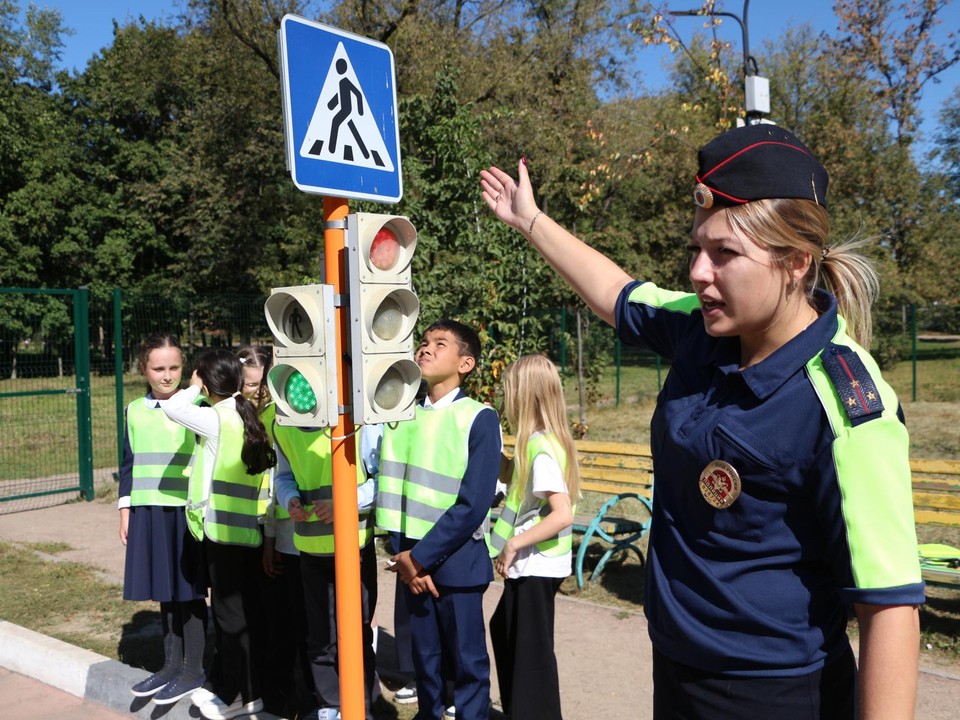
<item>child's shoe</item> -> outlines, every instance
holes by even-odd
[[[455,706],[447,707],[442,717],[445,720],[455,720],[456,714]]]
[[[201,706],[213,700],[216,696],[212,691],[204,687],[200,687],[191,694],[190,698],[193,705],[199,708]]]
[[[308,715],[306,720],[341,720],[341,716],[339,708],[327,707],[325,708],[319,708]]]
[[[235,717],[257,713],[263,710],[263,702],[261,698],[245,703],[239,695],[233,703],[228,704],[215,695],[213,699],[199,707],[201,715],[208,720],[229,720]]]
[[[397,690],[393,697],[393,702],[402,705],[416,703],[418,700],[417,687],[416,682],[412,682]]]
[[[202,687],[204,680],[203,676],[190,676],[178,675],[176,678],[162,688],[153,698],[153,702],[158,705],[172,704],[184,697],[193,693]]]
[[[162,670],[137,683],[131,687],[131,693],[137,697],[148,697],[157,693],[175,678],[176,674],[175,670]]]

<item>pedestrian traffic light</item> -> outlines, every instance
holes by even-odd
[[[417,239],[417,232],[407,217],[382,214],[358,213],[347,216],[347,263],[350,296],[353,414],[355,424],[370,424],[413,419],[415,401],[420,382],[420,371],[413,359],[413,334],[419,311],[419,301],[412,289],[411,265]]]
[[[274,288],[265,304],[266,319],[274,338],[273,366],[268,373],[267,383],[276,407],[277,424],[303,427],[336,426],[338,421],[337,376],[333,285],[310,285]]]

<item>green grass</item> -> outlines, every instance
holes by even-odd
[[[78,452],[76,396],[71,394],[29,395],[0,398],[0,426],[5,430],[0,436],[0,481],[51,477],[76,473]],[[91,417],[93,441],[93,460],[95,469],[117,467],[117,433],[115,383],[113,376],[91,376]],[[72,377],[58,378],[34,378],[18,380],[0,380],[0,393],[19,393],[42,390],[71,390],[76,384]],[[144,393],[146,389],[142,376],[129,375],[124,377],[124,396],[127,402]]]
[[[0,617],[10,622],[138,667],[155,666],[158,661],[153,646],[159,651],[159,636],[156,643],[141,643],[131,639],[159,622],[157,603],[129,603],[122,600],[121,586],[106,583],[99,577],[96,569],[83,564],[41,559],[41,555],[70,549],[61,543],[16,546],[0,542]]]

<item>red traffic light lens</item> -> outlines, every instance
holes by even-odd
[[[394,267],[400,256],[400,242],[395,232],[388,227],[383,227],[376,234],[371,244],[369,255],[370,264],[377,269],[386,271]]]

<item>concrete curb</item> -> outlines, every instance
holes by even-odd
[[[98,703],[118,712],[149,720],[196,720],[201,717],[199,711],[185,698],[171,705],[159,706],[150,702],[149,698],[135,698],[130,693],[130,687],[151,674],[144,670],[130,667],[120,662],[0,619],[0,666],[86,700]],[[252,720],[282,720],[269,712],[246,716]]]

